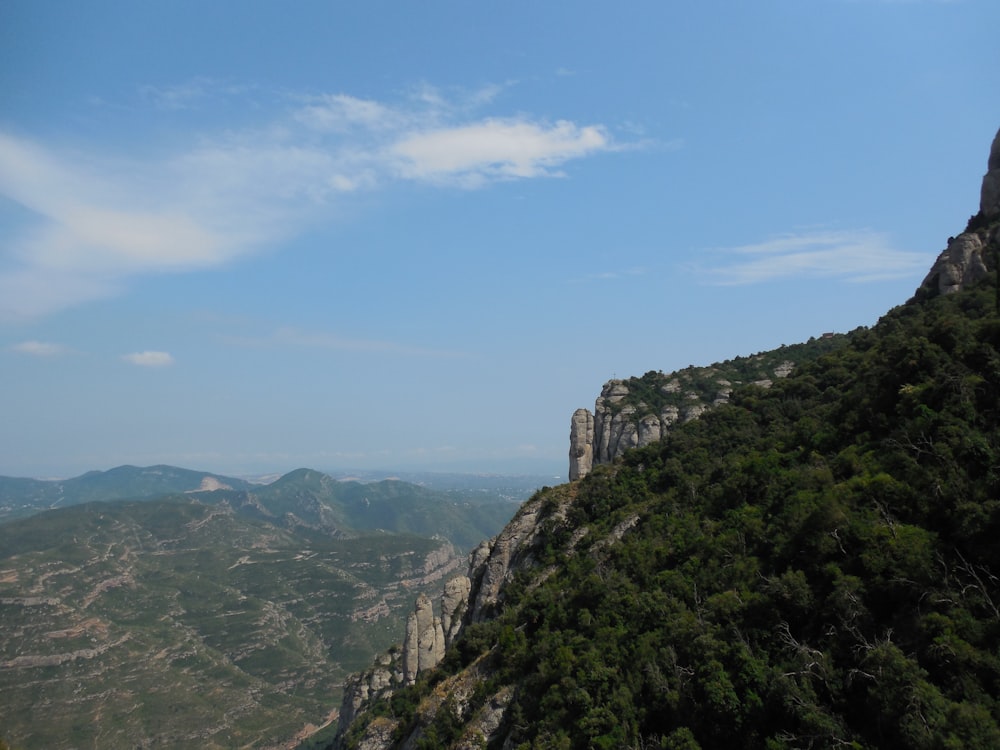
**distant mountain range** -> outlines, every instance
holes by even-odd
[[[328,474],[310,469],[297,469],[266,485],[224,475],[164,465],[146,467],[122,466],[106,471],[93,471],[67,480],[41,480],[0,476],[0,522],[88,502],[149,499],[181,494],[208,504],[226,502],[242,514],[285,525],[303,525],[347,535],[359,531],[376,530],[444,537],[461,549],[468,549],[496,531],[513,515],[512,502],[526,499],[532,480],[536,489],[544,478],[442,475],[437,481],[446,491],[393,479],[370,482],[336,480]],[[423,474],[425,482],[432,476]]]
[[[125,465],[105,471],[90,471],[78,477],[62,480],[46,480],[0,476],[0,521],[32,514],[43,510],[66,507],[86,502],[146,498],[175,493],[190,493],[224,489],[249,490],[254,486],[248,481],[216,474],[163,465],[139,467]]]

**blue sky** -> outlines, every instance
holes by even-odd
[[[281,472],[297,466],[565,473],[570,415],[593,402],[606,379],[710,363],[869,324],[911,295],[948,239],[975,213],[990,142],[999,125],[1000,5],[993,0],[794,0],[655,2],[141,2],[4,0],[0,16],[0,475],[67,476],[117,465],[166,463],[231,473]]]

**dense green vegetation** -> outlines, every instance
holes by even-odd
[[[682,408],[694,399],[711,405],[722,389],[775,379],[775,371],[788,362],[794,366],[835,350],[848,340],[847,335],[830,333],[801,344],[785,345],[774,350],[736,358],[706,366],[692,366],[666,374],[660,371],[650,371],[639,377],[631,377],[623,381],[629,392],[620,400],[607,405],[613,414],[627,407],[634,407],[633,419],[637,421],[647,414],[658,414],[667,406]]]
[[[423,746],[445,747],[461,735],[464,720],[505,684],[516,691],[498,736],[519,748],[760,748],[1000,748],[1000,385],[1000,328],[992,278],[974,289],[942,297],[924,293],[886,315],[874,329],[853,331],[846,344],[798,365],[793,375],[766,390],[752,386],[734,391],[731,402],[675,429],[663,442],[629,453],[613,467],[599,467],[577,484],[544,490],[533,500],[550,512],[535,550],[540,562],[508,586],[494,619],[467,627],[438,670],[371,711],[400,719],[399,738],[421,725]],[[467,701],[420,713],[436,683],[474,663],[488,676]],[[554,512],[572,495],[567,515]]]

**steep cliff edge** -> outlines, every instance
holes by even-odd
[[[946,248],[911,301],[891,311],[873,328],[808,342],[815,349],[788,354],[790,347],[718,365],[607,383],[593,413],[578,409],[571,424],[577,481],[536,493],[504,531],[471,554],[467,576],[449,579],[437,626],[416,627],[415,646],[448,642],[434,669],[379,668],[356,678],[336,746],[343,748],[736,747],[770,750],[781,747],[1000,747],[1000,663],[994,649],[1000,633],[1000,511],[1000,333],[996,255],[1000,247],[1000,132],[993,144],[979,212]]]
[[[391,716],[367,717],[368,721],[351,732],[353,722],[379,699],[416,684],[418,678],[441,663],[447,650],[467,626],[490,620],[503,605],[504,589],[518,572],[524,573],[538,565],[537,546],[543,532],[542,517],[564,520],[573,495],[564,488],[547,489],[524,504],[512,520],[497,537],[483,542],[469,555],[466,573],[449,578],[445,583],[435,616],[433,604],[427,596],[420,595],[408,620],[401,651],[393,651],[378,660],[372,668],[351,678],[345,686],[344,699],[340,711],[340,729],[334,747],[350,747],[370,750],[392,747],[402,728],[402,719]],[[472,723],[478,734],[489,738],[497,729],[511,694],[511,690],[504,690],[491,698]],[[465,682],[485,679],[485,670],[480,670]],[[403,747],[413,747],[420,734],[416,733]]]
[[[646,446],[662,439],[673,426],[698,418],[709,409],[727,402],[734,389],[748,384],[768,389],[774,381],[787,377],[798,362],[832,350],[846,341],[846,335],[826,333],[803,344],[782,347],[776,350],[714,364],[708,367],[691,367],[669,373],[651,371],[640,377],[610,380],[604,386],[592,412],[583,408],[576,410],[571,419],[568,479],[575,481],[590,472],[594,466],[610,464],[627,450]]]
[[[727,402],[734,388],[748,384],[769,388],[775,380],[786,377],[799,361],[811,359],[843,343],[846,337],[826,333],[807,343],[714,364],[709,367],[691,367],[671,373],[650,372],[640,378],[612,379],[604,385],[592,412],[584,408],[576,409],[571,418],[568,478],[574,481],[586,475],[595,465],[610,464],[627,450],[645,446],[658,441],[676,424],[695,419],[709,409]],[[987,276],[986,249],[1000,243],[1000,166],[1000,135],[999,131],[991,146],[987,170],[982,182],[979,212],[971,218],[965,232],[950,238],[921,285],[925,293],[955,293]]]

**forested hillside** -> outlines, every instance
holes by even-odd
[[[988,274],[948,295],[930,283],[872,327],[852,332],[847,344],[805,363],[767,390],[751,386],[732,391],[730,401],[574,483],[540,491],[520,513],[537,513],[536,527],[489,616],[470,618],[440,665],[409,687],[383,692],[339,739],[345,747],[642,748],[936,748],[1000,748],[1000,348],[996,271],[997,221],[983,222],[981,214],[970,226],[988,239],[979,258]]]

